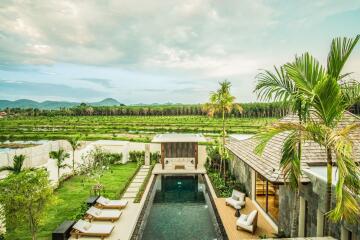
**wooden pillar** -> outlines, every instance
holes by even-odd
[[[161,143],[161,159],[162,169],[164,169],[164,165],[165,151],[165,144],[163,143]]]
[[[195,157],[195,169],[197,169],[198,161],[198,143],[195,143],[194,149]]]

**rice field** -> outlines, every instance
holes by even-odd
[[[216,136],[220,133],[222,126],[221,118],[209,118],[205,116],[67,116],[45,117],[41,116],[39,117],[13,117],[0,119],[0,141],[11,140],[26,140],[49,139],[64,139],[78,134],[82,135],[84,139],[90,140],[103,139],[125,140],[140,141],[149,141],[154,134],[170,132],[195,133],[202,133],[208,136]],[[275,118],[228,118],[226,124],[228,133],[256,133],[259,128],[276,120]]]

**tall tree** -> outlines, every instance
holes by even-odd
[[[68,167],[68,165],[64,163],[66,158],[69,158],[70,154],[65,151],[64,149],[60,149],[57,151],[51,151],[49,154],[50,158],[54,159],[56,160],[57,172],[58,180],[60,180],[60,169],[67,167]]]
[[[40,223],[44,216],[44,209],[52,202],[53,196],[53,192],[49,183],[47,171],[43,169],[29,170],[28,169],[16,174],[12,174],[0,182],[0,193],[7,193],[5,194],[0,194],[0,201],[2,204],[0,211],[6,218],[7,231],[6,235],[9,235],[9,239],[15,239],[10,237],[12,232],[17,226],[28,224],[30,234],[33,240],[37,239],[36,234]]]
[[[70,143],[72,150],[72,169],[74,173],[75,171],[75,151],[81,146],[80,142],[81,138],[79,135],[77,135],[68,140],[69,144]]]
[[[297,113],[299,124],[306,122],[306,118],[308,115],[308,110],[307,105],[303,100],[301,93],[296,87],[294,83],[287,74],[284,67],[282,66],[278,68],[274,67],[274,72],[266,70],[263,71],[256,76],[257,82],[254,92],[256,92],[261,100],[272,101],[277,101],[281,102],[285,105],[290,105],[293,111]],[[290,180],[289,184],[294,194],[294,199],[292,209],[291,228],[290,237],[296,237],[298,233],[297,231],[298,221],[297,214],[299,207],[299,189],[301,185],[301,174],[300,165],[302,146],[301,141],[297,141],[297,149],[292,151],[283,151],[280,166],[286,177]]]
[[[226,80],[222,82],[219,82],[220,88],[215,92],[210,92],[209,103],[206,103],[204,107],[208,114],[208,116],[212,117],[216,114],[221,114],[222,120],[222,145],[225,146],[226,136],[226,114],[230,113],[233,109],[237,109],[240,112],[242,112],[242,108],[239,103],[234,103],[235,97],[230,93],[231,85],[229,81]],[[222,166],[225,162],[222,156],[220,166],[220,174],[222,171]],[[226,172],[225,166],[223,168],[224,176],[225,178],[225,170]],[[223,151],[221,155],[225,155]],[[225,152],[224,146],[223,148]]]
[[[336,221],[344,219],[351,221],[355,219],[359,211],[358,200],[358,189],[355,188],[359,186],[359,170],[356,166],[353,160],[352,149],[352,144],[350,133],[358,128],[358,125],[351,125],[344,128],[338,128],[339,121],[344,117],[344,112],[350,108],[355,102],[359,100],[360,92],[360,86],[356,81],[348,82],[345,77],[349,77],[348,73],[342,74],[342,69],[359,39],[359,35],[355,39],[337,38],[333,40],[328,58],[327,69],[321,66],[318,61],[307,52],[300,57],[296,57],[294,62],[286,64],[284,68],[288,77],[292,80],[294,85],[298,90],[300,98],[307,103],[312,116],[309,121],[303,124],[278,124],[269,127],[257,136],[262,140],[257,149],[261,152],[271,138],[275,135],[281,132],[288,132],[289,134],[283,146],[283,157],[282,161],[286,160],[286,156],[295,156],[300,153],[293,147],[302,141],[309,140],[313,140],[326,148],[327,156],[327,181],[326,204],[325,208],[331,219]],[[332,185],[332,169],[334,161],[333,154],[339,170],[339,179],[337,183],[336,192],[337,203],[335,208],[331,211]],[[327,221],[325,228],[325,232],[330,235],[329,221]],[[286,162],[296,162],[300,159],[289,157]]]
[[[19,155],[15,155],[13,159],[13,166],[8,166],[0,167],[0,172],[3,171],[9,171],[15,174],[21,173],[20,172],[24,169],[22,169],[24,161],[25,161],[25,155],[21,155],[23,154]]]
[[[296,85],[307,99],[311,100],[311,107],[313,113],[329,131],[335,129],[346,111],[359,100],[359,84],[353,81],[349,82],[346,78],[350,76],[350,73],[342,73],[343,68],[360,38],[360,34],[353,39],[349,38],[336,38],[332,41],[327,60],[327,67],[322,67],[310,54],[306,54],[298,58],[292,63],[286,64],[286,70],[288,74],[294,81]],[[328,214],[332,208],[331,204],[332,194],[332,176],[334,160],[333,157],[334,148],[328,143],[329,138],[321,141],[326,148],[327,156],[327,181],[326,204],[325,209]],[[334,220],[338,220],[347,210],[344,209],[342,214],[339,207],[338,200],[336,210],[336,215],[334,211],[330,215]],[[336,156],[335,161],[339,168],[339,173],[345,169],[340,170],[339,164],[342,164],[343,156]],[[329,220],[325,225],[325,233],[330,234]],[[337,198],[341,200],[341,193],[337,191]],[[344,180],[345,176],[339,180],[339,185]],[[328,138],[331,136],[324,135]]]

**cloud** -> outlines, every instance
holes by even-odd
[[[108,88],[112,86],[111,82],[113,81],[109,79],[99,78],[77,78],[79,79],[75,79],[77,80],[93,83],[98,84],[96,85],[100,85],[106,88]]]
[[[102,97],[106,96],[104,92],[86,88],[77,88],[59,84],[41,83],[34,82],[16,81],[0,80],[0,94],[7,95],[10,91],[13,95],[20,96],[29,96],[34,97],[43,96],[64,97],[82,99],[86,98],[90,96],[95,97]]]

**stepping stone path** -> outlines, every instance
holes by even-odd
[[[150,166],[147,166],[143,165],[141,167],[122,197],[124,199],[129,199],[127,200],[135,199],[136,196],[148,173],[150,169]]]

